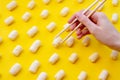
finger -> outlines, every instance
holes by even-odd
[[[76,18],[75,13],[68,21],[69,24],[73,22],[73,20]]]
[[[88,30],[89,29],[85,29],[83,30],[82,30],[81,34],[78,35],[77,38],[80,39],[84,36],[88,34],[90,34]]]
[[[75,23],[70,26],[70,30],[74,30],[74,29],[79,23],[77,20]]]
[[[81,30],[85,28],[84,27],[86,26],[83,25],[79,26],[80,31]],[[84,14],[87,15],[92,11],[89,10]],[[85,10],[81,10],[80,12],[79,10],[79,13],[83,13],[84,11]],[[77,21],[78,24],[77,25],[81,22]],[[74,28],[72,30],[76,27],[75,25]],[[75,13],[75,15],[76,15],[76,14]]]
[[[97,25],[91,21],[91,20],[81,13],[77,13],[76,16],[76,17],[80,22],[86,26],[91,33],[93,33],[93,32],[97,27]]]
[[[81,23],[79,22],[77,22],[73,24],[70,28],[70,30],[74,30],[75,28],[75,27],[79,26],[77,25]],[[78,29],[82,30],[82,28],[83,30],[85,26],[83,25],[81,25],[81,27],[80,25]]]
[[[77,35],[77,39],[81,39],[83,36],[83,34],[82,34],[78,36]]]
[[[82,30],[86,27],[83,25],[82,25],[78,27],[80,28],[78,29]]]
[[[77,29],[76,33],[78,37],[81,33],[81,29],[79,29],[81,28]]]
[[[79,34],[81,35],[77,36],[77,39],[80,39],[85,36],[89,34],[90,33],[85,33],[87,34]]]
[[[97,23],[98,17],[98,12],[96,12],[89,18],[95,23]],[[88,10],[86,14],[85,13],[86,16],[90,14],[92,11],[93,10]]]
[[[96,12],[89,18],[95,23],[97,23],[99,15],[100,12]],[[89,10],[88,9],[87,13],[83,14],[87,16],[88,15],[93,11]]]
[[[82,26],[79,27],[76,32],[77,35],[80,35],[82,30],[86,27],[82,25]]]
[[[97,12],[95,12],[90,18],[93,22],[97,24],[98,23],[98,19],[99,13]]]
[[[85,34],[90,34],[89,30],[86,28],[83,30],[82,29],[82,34],[87,35]]]
[[[73,22],[76,17],[76,14],[74,14],[68,21],[69,24]],[[78,11],[82,13],[84,10],[80,10],[82,11]]]

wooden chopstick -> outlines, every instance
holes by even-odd
[[[104,4],[106,0],[104,0],[99,4],[98,4],[96,8],[92,11],[91,10],[90,14],[87,15],[87,16],[89,19],[91,15],[92,16],[99,8],[100,7]],[[81,22],[80,24],[78,24],[76,28],[68,34],[69,35],[65,37],[61,43],[61,44],[69,38],[79,27],[83,25]]]
[[[77,19],[76,17],[70,25],[69,23],[69,27],[63,29],[57,34],[55,38],[59,37],[62,33],[66,31],[71,25],[77,21]],[[95,0],[88,8],[84,10],[83,14],[87,13],[89,10],[90,9],[100,0]]]

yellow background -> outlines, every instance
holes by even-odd
[[[0,37],[4,38],[3,39],[3,43],[0,46],[0,55],[1,53],[2,57],[0,60],[0,80],[36,80],[36,79],[40,72],[44,71],[49,74],[48,75],[48,80],[54,80],[54,76],[58,70],[63,69],[65,70],[66,76],[63,80],[77,80],[77,77],[79,73],[83,70],[85,70],[88,74],[88,80],[97,80],[99,74],[103,69],[107,69],[109,71],[110,75],[108,79],[109,80],[120,80],[120,56],[117,61],[110,60],[110,56],[111,50],[98,42],[93,36],[90,36],[92,40],[90,45],[89,47],[85,47],[81,44],[81,40],[76,40],[75,45],[71,48],[69,48],[64,45],[63,45],[58,49],[53,48],[51,44],[56,33],[57,34],[63,27],[63,26],[72,15],[76,12],[89,6],[94,0],[85,0],[84,3],[80,4],[75,0],[64,0],[62,3],[58,4],[55,0],[51,0],[50,4],[48,5],[43,4],[42,0],[35,0],[36,4],[36,7],[32,10],[27,9],[27,5],[30,0],[17,0],[18,6],[14,11],[9,11],[6,9],[6,5],[12,0],[0,0]],[[107,0],[107,1],[103,10],[106,15],[111,19],[112,14],[115,12],[119,14],[120,16],[120,5],[117,7],[113,7],[111,3],[112,0]],[[21,71],[18,75],[14,77],[15,76],[10,75],[9,70],[12,65],[16,63],[16,62],[20,63],[22,67]],[[37,39],[41,40],[42,44],[42,46],[38,51],[38,52],[34,54],[29,51],[29,47],[31,46],[31,44]],[[37,73],[33,74],[28,71],[28,69],[31,63],[36,59],[40,61],[41,65]],[[35,25],[39,27],[39,32],[35,37],[31,38],[28,37],[26,33],[30,28]],[[60,55],[60,59],[57,64],[53,65],[51,65],[48,61],[49,57],[55,52]],[[15,57],[12,53],[13,48],[19,44],[22,46],[24,50],[19,57]],[[100,58],[97,63],[91,63],[88,59],[89,55],[93,53],[94,52],[99,52],[100,56]],[[79,56],[79,60],[75,63],[77,64],[72,64],[68,61],[68,57],[70,56],[72,52],[77,52]],[[53,33],[49,33],[46,29],[46,25],[48,25],[51,21],[55,21],[57,25],[56,29]],[[19,36],[16,41],[12,41],[8,39],[8,34],[13,30],[17,30],[19,34]],[[59,15],[60,11],[64,6],[68,6],[70,8],[70,12],[68,16],[66,17],[62,17]],[[15,17],[15,21],[12,25],[8,26],[7,27],[4,23],[4,19],[11,15]],[[32,16],[32,18],[27,23],[22,20],[21,17],[26,11],[30,12]],[[48,9],[50,14],[48,18],[48,19],[45,20],[41,19],[40,14],[43,9]],[[120,32],[120,19],[119,21],[115,26]]]

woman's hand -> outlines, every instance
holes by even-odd
[[[72,18],[67,22],[70,23],[76,18],[79,20],[77,21],[71,26],[71,30],[73,30],[79,23],[80,21],[83,25],[84,23],[84,26],[80,26],[80,28],[76,31],[78,39],[79,39],[86,35],[91,33],[98,41],[108,46],[113,49],[120,50],[120,35],[118,31],[116,30],[112,24],[108,19],[105,14],[101,12],[97,12],[93,14],[90,18],[90,19],[85,16],[86,15],[90,13],[92,11],[87,11],[89,12],[84,15],[81,13],[84,11],[81,11],[77,13],[72,16]]]

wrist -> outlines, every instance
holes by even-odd
[[[111,46],[112,49],[120,51],[120,33],[116,35],[118,36],[116,38],[114,35],[113,39],[114,37],[115,39],[112,45]]]

